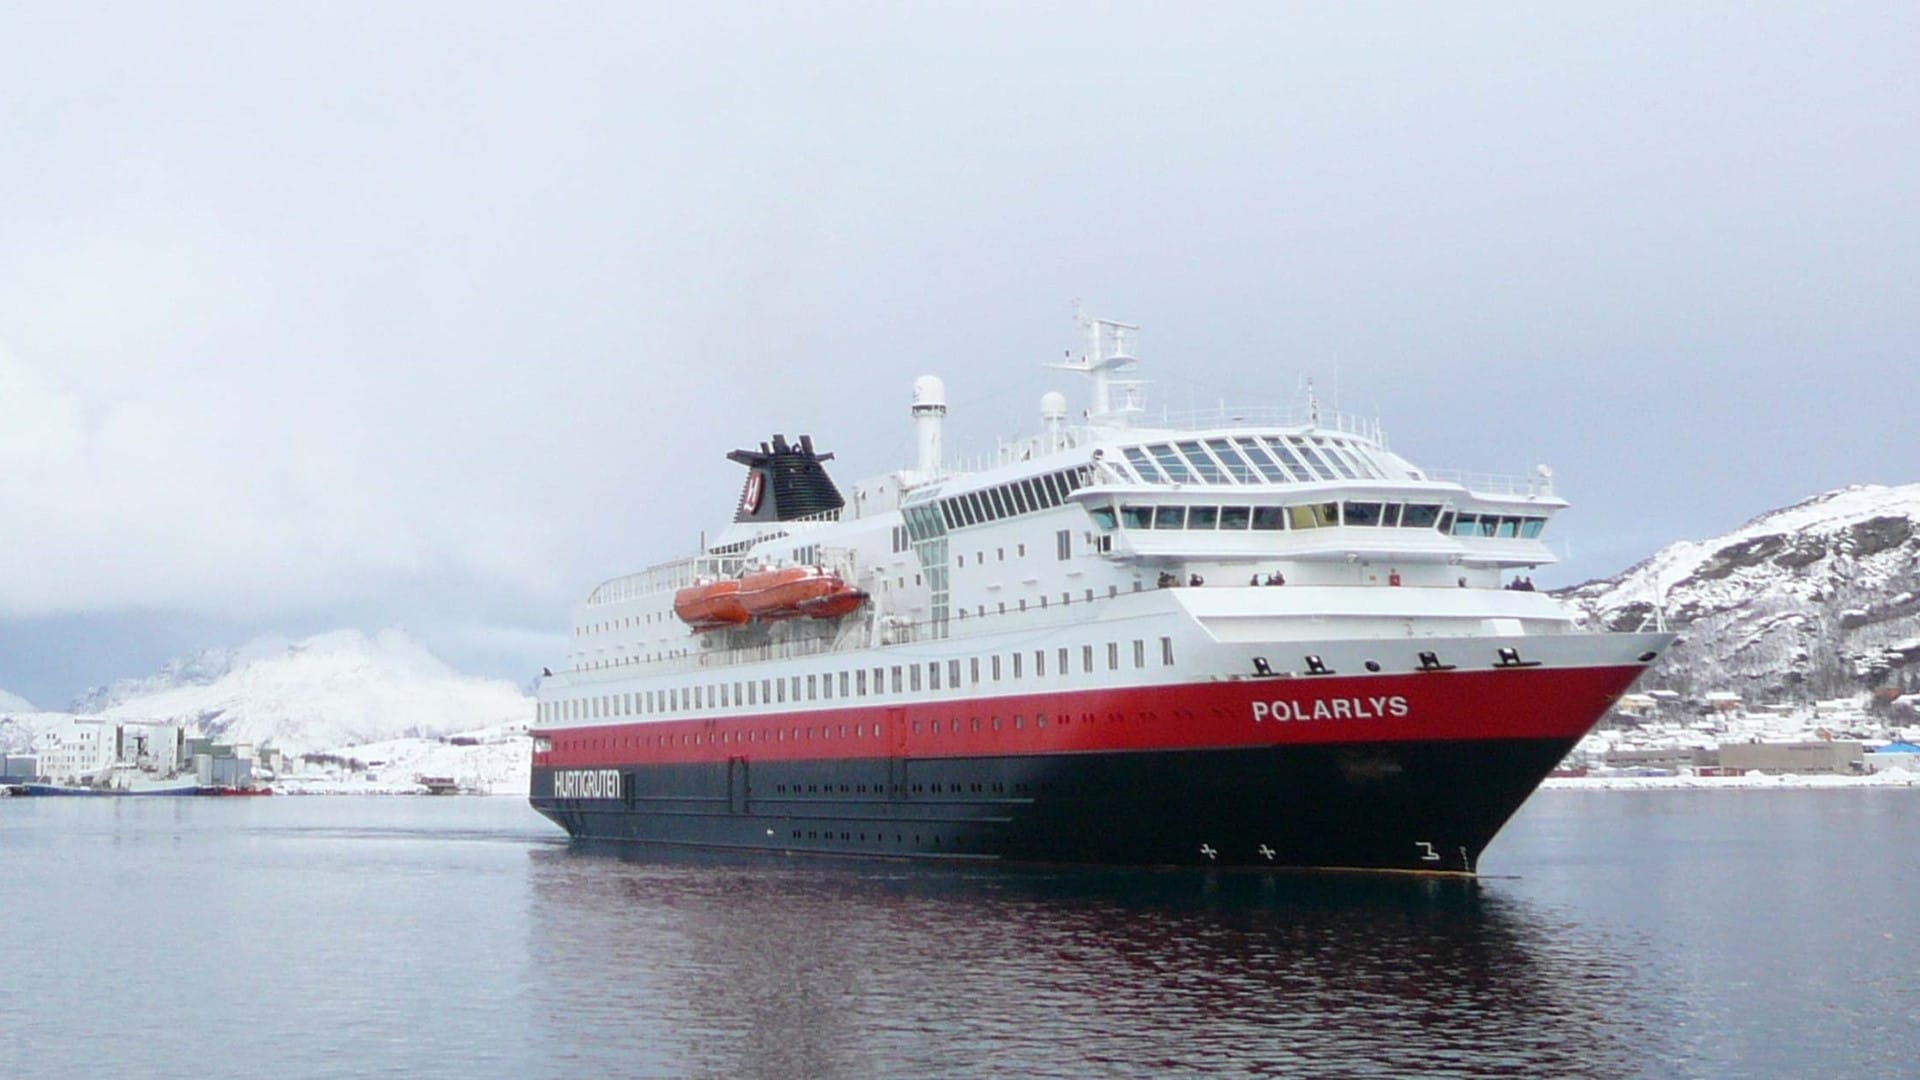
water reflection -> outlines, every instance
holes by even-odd
[[[1614,1076],[1643,1071],[1662,1054],[1660,1017],[1621,1022],[1653,999],[1626,943],[1602,941],[1489,883],[1426,879],[1135,872],[1051,872],[804,862],[628,860],[571,848],[531,853],[534,921],[530,952],[550,1043],[568,1059],[619,1072],[741,1076],[954,1074],[1119,1075],[1182,1073],[1407,1075],[1410,1071]]]

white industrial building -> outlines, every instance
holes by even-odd
[[[133,766],[162,777],[179,771],[184,763],[185,733],[180,724],[70,717],[42,731],[33,744],[39,758],[40,774],[57,783],[85,783],[103,775],[117,765]]]

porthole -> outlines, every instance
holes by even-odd
[[[1378,661],[1369,659],[1364,662],[1364,666],[1367,671],[1376,673],[1381,670],[1381,666]]]

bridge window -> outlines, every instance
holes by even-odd
[[[1375,502],[1360,502],[1350,501],[1345,503],[1345,524],[1352,526],[1363,526],[1372,527],[1381,525],[1382,511],[1382,504]]]
[[[1253,468],[1227,439],[1212,439],[1207,441],[1206,446],[1225,467],[1228,473],[1237,483],[1256,483],[1258,479],[1254,472]]]
[[[1191,530],[1210,530],[1214,529],[1219,518],[1219,508],[1211,506],[1195,506],[1188,509],[1187,528]]]
[[[1290,525],[1294,529],[1305,529],[1339,525],[1339,503],[1324,503],[1297,505],[1287,507]]]
[[[1310,481],[1314,478],[1312,473],[1282,437],[1270,436],[1265,439],[1262,444],[1275,459],[1285,466],[1295,480]]]
[[[1224,475],[1219,467],[1206,452],[1197,441],[1177,443],[1178,448],[1203,480],[1209,483],[1218,484],[1224,482]]]
[[[1344,451],[1337,442],[1315,439],[1320,452],[1342,476],[1348,479],[1358,479],[1359,476]]]
[[[1286,446],[1291,448],[1292,452],[1297,455],[1297,460],[1305,463],[1306,469],[1301,470],[1304,476],[1309,469],[1312,475],[1322,480],[1332,481],[1338,478],[1306,441],[1297,436],[1292,436],[1283,443],[1276,440],[1276,447]]]
[[[1088,513],[1098,528],[1104,531],[1111,531],[1116,527],[1117,521],[1114,509],[1111,504],[1102,504],[1088,507]]]
[[[1251,507],[1241,506],[1228,506],[1219,508],[1218,528],[1222,530],[1248,530],[1252,512]]]
[[[1241,454],[1259,473],[1267,482],[1277,484],[1291,482],[1292,478],[1272,457],[1255,437],[1240,437],[1234,440],[1234,444]]]
[[[1120,518],[1127,529],[1151,529],[1153,520],[1153,506],[1123,505],[1120,508]]]
[[[1155,509],[1153,528],[1163,530],[1177,530],[1183,528],[1186,508],[1181,506],[1160,506]]]
[[[1185,483],[1192,479],[1190,470],[1174,448],[1166,444],[1157,444],[1147,447],[1170,480],[1175,483]]]
[[[1140,447],[1126,447],[1123,452],[1128,461],[1144,483],[1160,483],[1165,482],[1158,469]]]
[[[1542,532],[1546,519],[1539,517],[1528,517],[1523,520],[1521,534],[1522,538],[1537,538]]]
[[[1252,521],[1252,528],[1256,530],[1279,530],[1284,528],[1286,508],[1274,506],[1263,506],[1253,508]]]

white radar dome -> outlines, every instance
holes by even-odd
[[[915,380],[913,387],[913,404],[916,408],[923,407],[935,407],[944,408],[947,404],[943,380],[934,375],[924,375]]]
[[[1067,405],[1065,396],[1057,391],[1045,393],[1041,399],[1041,415],[1043,420],[1063,420],[1067,415]]]

